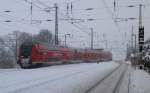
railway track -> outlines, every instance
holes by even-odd
[[[125,64],[120,64],[120,66],[118,67],[109,74],[102,79],[90,88],[89,89],[84,92],[86,93],[119,93],[119,90],[123,80],[125,73],[126,75],[127,67],[129,67]],[[115,80],[113,81],[112,77],[113,78],[116,78],[116,83],[115,81],[114,83]],[[118,76],[116,75],[119,74]],[[112,85],[110,84],[113,83]],[[115,77],[116,76],[118,77]]]
[[[122,83],[124,77],[127,70],[126,67],[125,67],[121,75],[120,76],[118,81],[112,93],[119,93],[119,90]]]

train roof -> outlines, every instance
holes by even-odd
[[[107,52],[107,51],[104,50],[104,49],[83,49],[83,48],[68,48],[68,47],[64,47],[64,46],[55,46],[55,45],[51,45],[47,43],[35,42],[35,41],[25,41],[24,43],[22,43],[22,45],[30,45],[31,46],[36,44],[39,45],[40,48],[42,49],[54,50],[55,51],[56,50],[56,51],[72,51],[72,52],[74,51],[74,52],[79,52],[82,53],[82,52],[89,52],[89,53],[99,53],[99,52]],[[109,52],[109,51],[108,52]]]

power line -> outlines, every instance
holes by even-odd
[[[115,7],[113,6],[107,6],[103,7],[91,7],[89,8],[90,7],[86,8],[79,9],[81,8],[74,9],[74,11],[78,11],[81,10],[85,11],[86,9],[86,11],[95,10],[105,9],[108,8],[106,9],[113,8]],[[128,7],[134,6],[135,7],[139,5],[135,4],[130,6],[128,5],[122,5],[116,6],[119,8],[130,8]],[[107,5],[106,2],[105,5]],[[109,12],[111,11],[109,10],[108,10]],[[113,14],[112,11],[111,14]],[[150,4],[149,3],[149,5],[150,5]]]
[[[10,28],[11,30],[12,28],[11,29],[12,25],[5,24],[4,22],[0,22],[0,24],[4,25]]]
[[[72,24],[73,26],[77,28],[81,31],[89,35],[91,34],[86,31],[82,29],[82,28],[75,24]],[[90,30],[90,29],[89,28],[89,30]]]
[[[80,27],[76,25],[71,23],[71,21],[70,23],[68,19],[67,22],[71,24],[75,27],[84,32],[86,33],[88,32],[83,31],[81,27],[80,29]],[[68,15],[68,17],[69,17],[69,16]]]
[[[103,3],[105,7],[108,12],[108,14],[109,12],[114,23],[118,29],[119,33],[120,32],[120,28],[116,22],[115,23],[115,19],[113,15],[113,12],[110,10],[109,9],[106,2],[104,1],[106,0],[102,0]]]
[[[68,20],[66,20],[67,22],[81,31],[89,35],[91,34],[85,31],[80,27],[77,25],[73,23]],[[60,14],[64,16],[64,14],[62,13],[58,13]],[[68,15],[68,17],[69,17],[69,16]],[[89,28],[89,30],[90,30],[90,29]]]
[[[79,29],[80,30],[82,29],[76,25],[73,24],[73,26]],[[40,3],[43,3],[41,4],[47,7],[47,5],[40,1]],[[29,3],[31,3],[31,2],[27,0],[23,0]],[[42,9],[43,10],[42,8],[38,6],[38,8]],[[36,5],[37,8],[37,5],[33,3],[35,5]],[[39,1],[40,0],[38,0],[38,1]],[[45,11],[45,10],[44,9],[44,11]],[[69,21],[69,23],[70,23],[70,22]],[[72,24],[72,23],[71,22],[71,24]]]
[[[6,14],[2,14],[2,12],[0,16],[4,18],[7,18],[16,22],[28,25],[32,27],[34,27],[29,24],[27,23],[24,23],[24,21],[30,21],[30,20],[26,20],[23,18],[22,18],[18,20],[18,17],[13,16]],[[34,3],[33,4],[33,5],[43,10],[43,11],[45,10]],[[33,20],[34,21],[50,21],[48,20]],[[31,2],[27,0],[23,0],[26,2],[31,4]],[[35,28],[37,28],[36,26]],[[10,22],[11,22],[11,21],[10,20]],[[31,21],[32,21],[32,20],[31,20]]]
[[[34,2],[33,5],[42,10],[44,9],[42,8],[36,4]],[[32,3],[32,1],[24,0],[22,0],[30,4]]]
[[[49,7],[48,5],[39,0],[36,0],[38,3],[44,6]]]
[[[31,0],[33,1],[31,2],[27,0],[22,0],[30,4],[33,3],[31,4],[43,11],[47,13],[51,14],[50,11],[51,10],[47,10],[37,5],[35,1]],[[42,6],[44,4],[45,8],[51,8],[49,9],[55,8],[53,7],[48,7],[50,6],[46,7],[48,6],[45,4],[38,0],[41,4],[42,3]]]
[[[67,21],[69,23],[72,24],[75,27],[84,32],[82,29],[82,28],[79,27],[80,27]],[[44,3],[38,0],[36,0],[39,1],[41,4],[47,7],[47,5]],[[77,1],[77,0],[74,0],[74,2]],[[78,0],[79,1],[79,0]],[[86,33],[87,33],[87,32]]]
[[[0,12],[0,16],[4,18],[6,18],[10,20],[9,22],[11,22],[11,20],[19,23],[27,25],[33,28],[33,27],[37,29],[37,25],[36,27],[27,23],[22,22],[25,20],[21,19],[23,20],[18,20],[17,17],[12,16],[5,14],[5,15],[1,13]]]
[[[48,7],[46,4],[38,0],[35,0],[37,1],[42,5],[46,7]],[[111,11],[110,12],[105,2],[104,0],[105,8],[107,8],[107,9],[110,13]],[[81,28],[76,25],[72,25],[79,29],[81,30]],[[31,2],[27,0],[23,0],[29,3],[31,3]],[[111,13],[112,18],[114,21],[113,14],[113,13]],[[96,20],[104,20],[102,19],[93,19]],[[44,10],[45,11],[44,9],[40,7],[40,9]],[[35,3],[33,4],[37,6]],[[117,26],[119,25],[115,23]],[[119,27],[118,28],[120,31]],[[70,20],[66,20],[68,21]],[[34,1],[34,2],[35,2],[36,1]],[[39,6],[38,7],[39,9]],[[71,23],[71,24],[72,24],[73,23]],[[70,23],[70,22],[69,22],[69,23]]]
[[[16,17],[12,18],[11,17],[11,16],[6,15],[8,16],[2,15],[0,15],[1,17],[11,19],[9,20],[14,20],[14,21],[25,24],[26,23],[23,23],[23,21],[16,19],[14,18]],[[1,12],[0,14],[2,14]]]

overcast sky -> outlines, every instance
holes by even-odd
[[[94,47],[97,48],[104,48],[106,47],[106,43],[101,41],[108,40],[108,46],[109,50],[113,50],[114,51],[116,56],[122,56],[124,57],[126,53],[125,52],[127,42],[130,38],[131,34],[131,27],[133,24],[134,28],[134,32],[137,33],[138,31],[138,24],[139,6],[137,6],[141,3],[144,4],[143,13],[143,23],[145,27],[145,34],[146,34],[145,38],[147,39],[150,35],[150,24],[149,26],[150,20],[150,1],[148,0],[115,0],[116,4],[116,7],[114,11],[114,0],[33,0],[33,11],[32,16],[31,16],[30,5],[29,3],[25,2],[26,0],[0,0],[0,35],[3,36],[15,30],[23,31],[29,33],[34,34],[38,33],[40,29],[48,29],[54,33],[54,17],[55,13],[53,8],[49,13],[41,10],[49,7],[53,7],[55,2],[56,4],[57,2],[59,9],[59,36],[63,42],[64,40],[64,34],[71,34],[71,36],[67,38],[68,45],[75,47],[90,47],[90,28],[93,27],[94,31]],[[89,21],[85,20],[81,22],[82,21],[79,21],[71,25],[68,21],[64,20],[62,20],[67,18],[68,15],[72,18],[83,19],[97,19],[93,21]],[[135,20],[122,21],[118,20],[116,20],[121,22],[116,23],[114,22],[114,18],[138,18]],[[73,9],[73,11],[68,11],[69,13],[67,16],[67,2],[69,5],[72,1]],[[33,20],[42,20],[42,22],[40,23],[31,24],[31,18],[32,17]],[[93,8],[92,12],[85,10],[88,8]],[[126,7],[130,5],[134,5],[136,7],[128,8],[130,7]],[[51,22],[43,21],[49,19],[53,20]],[[36,5],[41,8],[37,8],[34,4],[36,4]],[[8,10],[12,12],[3,12]],[[7,21],[9,20],[12,22],[4,22]],[[27,0],[28,1],[32,1],[31,0]]]

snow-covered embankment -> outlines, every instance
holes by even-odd
[[[1,93],[5,93],[9,92],[16,93],[16,92],[21,93],[83,93],[88,89],[91,87],[100,80],[110,73],[120,65],[114,62],[104,62],[99,64],[93,63],[86,63],[78,64],[66,65],[43,68],[35,69],[22,70],[10,72],[3,73],[3,76],[0,77],[0,87]]]
[[[130,80],[131,82],[130,87],[131,93],[150,93],[150,75],[146,72],[142,70],[137,69],[134,71],[133,72],[131,75],[131,79]]]

